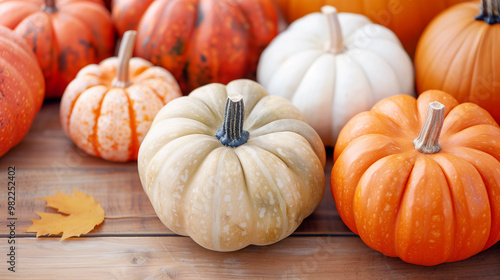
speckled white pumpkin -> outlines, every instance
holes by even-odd
[[[293,22],[288,29],[277,36],[264,51],[258,64],[257,79],[271,94],[284,97],[292,101],[303,114],[307,121],[318,133],[326,145],[333,147],[340,131],[347,121],[360,112],[369,110],[377,102],[386,97],[399,94],[414,94],[414,75],[412,62],[394,33],[381,25],[374,24],[363,15],[348,13],[337,13],[334,7],[324,6],[321,13],[312,13]]]
[[[264,88],[255,82],[248,80],[236,80],[225,86],[221,84],[211,84],[197,89],[189,95],[171,101],[158,113],[139,151],[138,166],[141,182],[158,216],[165,225],[177,234],[189,236],[201,246],[218,251],[234,251],[251,244],[264,245],[274,243],[290,235],[317,206],[322,198],[325,187],[324,167],[325,163],[325,149],[320,137],[303,119],[297,108],[284,98],[268,95]],[[235,147],[226,146],[215,135],[225,121],[225,105],[229,96],[241,95],[244,105],[244,120],[243,129],[249,133],[248,141]]]

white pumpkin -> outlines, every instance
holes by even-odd
[[[319,136],[303,119],[297,108],[284,98],[269,95],[261,85],[249,80],[236,80],[227,85],[213,84],[198,88],[189,95],[172,100],[157,115],[139,150],[138,166],[141,182],[160,220],[170,229],[176,233],[189,236],[203,247],[219,251],[231,251],[240,249],[250,244],[265,245],[276,242],[290,235],[319,204],[325,190],[325,148]]]
[[[399,94],[414,94],[414,75],[412,62],[394,33],[385,27],[373,23],[363,15],[348,13],[338,13],[334,7],[324,6],[321,13],[312,13],[293,22],[287,30],[277,36],[264,51],[260,59],[257,72],[257,79],[271,94],[284,97],[292,101],[304,115],[307,121],[318,132],[326,146],[333,146],[342,127],[357,113],[368,110],[378,101],[386,97]]]

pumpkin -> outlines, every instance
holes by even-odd
[[[413,65],[394,33],[382,26],[371,23],[367,18],[361,15],[346,13],[337,13],[334,7],[324,6],[321,13],[313,13],[292,23],[287,30],[277,36],[264,51],[259,62],[257,76],[258,80],[271,94],[284,97],[292,101],[304,115],[307,121],[319,133],[325,145],[333,147],[341,128],[357,113],[368,110],[378,101],[386,97],[398,94],[414,94],[414,82]]]
[[[450,93],[460,102],[473,102],[485,109],[494,117],[496,121],[500,123],[500,72],[498,68],[500,64],[500,55],[497,41],[500,37],[500,0],[484,0],[480,6],[478,2],[464,3],[450,8],[437,17],[424,32],[418,46],[415,58],[416,80],[418,92],[422,92],[429,89],[439,89]]]
[[[100,63],[88,65],[79,72],[77,76],[68,86],[61,100],[60,117],[63,130],[79,148],[91,155],[112,161],[124,162],[137,159],[138,149],[148,130],[156,114],[164,104],[177,97],[181,96],[180,88],[171,74],[163,68],[154,66],[149,62],[140,58],[131,58],[136,32],[131,30],[123,39],[120,48],[119,57],[112,57],[104,60]]]
[[[318,205],[324,193],[325,183],[324,169],[325,163],[325,148],[316,132],[303,121],[300,113],[288,100],[275,96],[271,96],[256,82],[249,80],[237,80],[225,85],[213,83],[199,88],[188,95],[174,100],[166,105],[157,115],[139,151],[138,167],[141,182],[160,220],[170,229],[178,234],[188,236],[205,248],[218,251],[235,251],[250,244],[265,245],[276,242],[290,235],[299,225]]]
[[[151,1],[141,1],[119,0],[114,3],[113,13],[118,30],[131,29],[137,29],[136,55],[144,58],[171,71],[176,78],[185,94],[200,86],[210,83],[216,82],[225,84],[235,79],[246,78],[255,79],[255,73],[259,57],[262,51],[277,34],[279,30],[279,13],[278,9],[271,0],[162,0],[154,1],[148,6]]]
[[[17,145],[26,135],[35,117],[42,105],[45,91],[43,75],[35,56],[27,44],[22,38],[6,27],[0,26],[0,157],[13,147]]]
[[[450,94],[437,90],[430,90],[415,98],[405,95],[394,96],[380,101],[369,111],[358,114],[342,129],[334,151],[334,164],[331,175],[331,188],[339,214],[347,226],[363,240],[368,246],[389,256],[398,257],[407,262],[422,265],[431,265],[462,260],[490,247],[500,239],[500,131],[499,126],[487,111],[472,103],[459,103]]]
[[[429,22],[439,13],[450,6],[468,0],[400,0],[396,1],[392,0],[372,0],[368,1],[354,0],[274,0],[277,4],[289,23],[307,14],[320,11],[321,7],[328,5],[334,6],[341,12],[346,12],[362,14],[366,16],[374,22],[387,27],[393,31],[402,42],[404,47],[412,58],[418,41],[421,34]]]
[[[9,27],[25,38],[37,57],[44,74],[46,87],[46,98],[60,98],[67,85],[76,75],[80,69],[89,64],[96,63],[113,54],[114,46],[114,30],[109,12],[100,0],[0,0],[0,24]]]

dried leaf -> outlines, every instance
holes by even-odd
[[[104,211],[99,203],[96,202],[91,195],[86,195],[85,193],[73,190],[73,195],[62,193],[58,191],[56,195],[43,198],[47,203],[46,207],[51,207],[66,215],[52,213],[36,212],[42,218],[39,220],[31,219],[33,223],[25,232],[37,232],[36,237],[47,235],[56,235],[62,233],[61,241],[74,236],[79,236],[88,233],[97,225],[101,224],[104,219]]]

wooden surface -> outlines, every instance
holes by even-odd
[[[189,238],[176,235],[169,230],[156,218],[152,207],[140,184],[136,163],[112,163],[88,156],[76,148],[61,130],[59,122],[59,102],[49,102],[44,105],[27,136],[22,143],[0,158],[0,180],[2,187],[0,198],[0,279],[260,279],[264,278],[283,279],[500,279],[500,244],[464,261],[427,267],[408,264],[396,258],[387,257],[369,248],[343,224],[337,213],[328,185],[323,200],[317,209],[299,228],[293,235],[276,244],[262,247],[250,246],[240,251],[229,253],[212,252],[199,246]],[[37,198],[53,195],[59,190],[70,194],[73,188],[90,194],[100,202],[107,216],[130,216],[122,219],[108,219],[94,231],[82,238],[72,238],[60,243],[58,237],[47,237],[36,239],[33,233],[22,233],[31,223],[30,219],[38,218],[35,212],[46,211],[45,202]],[[7,166],[16,166],[16,273],[8,271],[9,235],[7,208]],[[332,151],[328,149],[327,182],[332,165]]]

